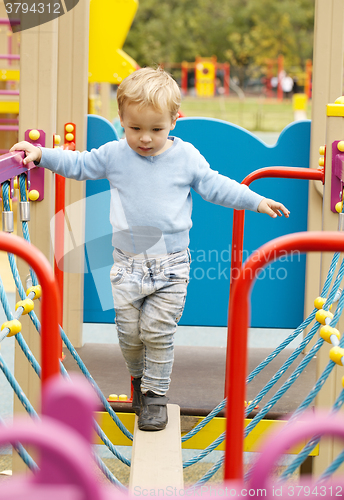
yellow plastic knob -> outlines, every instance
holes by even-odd
[[[339,97],[335,100],[335,104],[344,104],[344,96],[341,96]]]
[[[110,402],[117,401],[118,399],[118,395],[116,394],[110,394],[108,398],[108,402]]]
[[[337,212],[338,213],[342,213],[343,206],[343,202],[338,202],[337,204],[336,202],[335,208]]]
[[[319,166],[322,167],[324,166],[325,162],[325,161],[324,157],[320,157],[318,161]]]
[[[314,301],[314,307],[318,309],[322,309],[322,308],[326,301],[326,298],[320,297],[321,296],[317,297]]]
[[[71,124],[67,124],[65,127],[65,131],[70,133],[71,132],[75,131],[74,130],[74,126]]]
[[[33,141],[37,141],[40,137],[40,132],[38,130],[34,129],[29,132],[29,138]]]
[[[344,152],[344,141],[340,141],[339,143],[338,141],[337,148],[338,150],[342,152]]]
[[[342,361],[341,361],[344,355],[344,349],[338,346],[334,347],[332,347],[329,352],[329,356],[331,360],[335,363],[339,365],[342,365]]]
[[[38,191],[36,190],[31,190],[30,192],[29,190],[28,196],[29,200],[34,201],[36,201],[39,197],[40,196]]]
[[[339,341],[340,337],[340,333],[337,329],[332,327],[328,325],[323,325],[325,326],[322,326],[319,333],[320,333],[320,335],[326,342],[331,343],[330,337],[332,336],[330,335],[335,335],[338,339]]]
[[[319,154],[323,156],[324,156],[326,151],[326,147],[325,146],[321,146],[319,149]]]
[[[327,299],[319,296],[314,300],[314,304],[315,308],[319,309],[323,309],[322,308],[326,302]],[[332,308],[332,303],[329,308],[330,311]]]
[[[327,318],[333,319],[333,315],[330,311],[326,311],[322,309],[321,309],[316,312],[316,316],[315,317],[318,322],[324,325],[326,324],[325,321],[326,317]]]
[[[3,324],[1,327],[1,331],[6,328],[8,328],[10,331],[8,335],[6,336],[10,337],[15,335],[21,331],[22,327],[21,323],[18,320],[14,319],[9,321],[3,323]]]
[[[25,299],[21,301],[18,301],[16,305],[15,304],[15,309],[16,311],[19,307],[23,307],[24,310],[22,314],[24,315],[29,313],[30,312],[34,309],[34,302],[30,299]]]
[[[35,294],[34,298],[31,300],[35,300],[40,298],[42,294],[42,289],[40,285],[35,285],[37,286],[32,286],[27,289],[26,293],[27,297],[31,292],[34,292]]]
[[[120,394],[118,398],[120,402],[121,401],[127,401],[128,397],[126,394]]]
[[[67,133],[65,137],[67,141],[71,142],[72,141],[74,140],[74,135],[71,133]]]
[[[54,143],[55,145],[59,145],[61,141],[61,136],[59,135],[55,135],[54,138]]]

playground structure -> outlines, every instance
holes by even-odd
[[[266,93],[267,97],[273,97],[275,94],[272,89],[276,87],[276,93],[279,100],[283,100],[283,86],[282,81],[286,74],[284,70],[284,59],[283,55],[279,55],[277,60],[268,60],[266,64]],[[294,80],[298,87],[303,87],[303,92],[308,100],[312,95],[312,73],[313,69],[311,60],[307,60],[304,73],[294,75]]]
[[[19,90],[19,64],[20,60],[19,49],[19,35],[12,33],[9,22],[6,16],[4,5],[2,5],[0,9],[0,81],[0,153],[5,153],[11,145],[18,137]]]
[[[230,89],[230,67],[229,63],[219,63],[214,55],[212,58],[204,58],[198,57],[195,62],[170,63],[165,62],[160,65],[168,71],[175,69],[181,69],[181,90],[183,95],[188,95],[189,80],[190,76],[193,76],[195,91],[197,97],[211,97],[215,95],[217,86],[218,72],[222,73],[223,83],[221,87],[223,90],[223,95],[229,95]]]
[[[82,124],[83,123],[82,119],[78,120],[75,118],[80,118],[81,113],[76,108],[75,102],[78,97],[78,91],[80,95],[80,87],[74,87],[74,81],[72,78],[67,81],[73,81],[73,92],[70,92],[76,100],[65,103],[64,100],[65,96],[61,94],[61,100],[59,101],[58,110],[51,111],[51,107],[50,96],[55,94],[48,94],[53,89],[57,89],[57,79],[52,78],[57,75],[52,72],[51,79],[46,82],[40,82],[37,80],[32,82],[38,86],[42,85],[40,96],[43,102],[39,101],[39,109],[31,110],[29,111],[34,111],[31,115],[23,116],[27,123],[31,120],[36,122],[34,125],[38,128],[47,131],[47,145],[52,145],[52,136],[55,131],[54,124],[53,122],[57,115],[60,117],[67,114],[69,115],[62,123],[67,123],[72,122],[76,124],[78,132],[78,140],[83,137],[82,132],[84,130]],[[79,22],[79,18],[84,19],[87,15],[84,10],[81,9],[81,6],[75,6],[75,12],[71,11],[68,15],[64,16],[56,22],[52,23],[55,29],[54,31],[49,30],[49,32],[44,30],[44,26],[40,27],[37,34],[39,42],[44,44],[50,52],[47,56],[47,60],[40,61],[44,54],[40,53],[38,55],[34,48],[34,44],[31,44],[32,52],[35,56],[30,59],[30,65],[33,62],[37,69],[39,64],[50,64],[53,59],[51,55],[57,55],[55,54],[57,38],[61,39],[61,43],[70,43],[71,39],[71,32]],[[49,196],[51,196],[51,191],[52,177],[49,172],[46,172],[45,197],[43,201],[32,205],[32,215],[31,234],[35,240],[39,242],[39,248],[43,247],[47,250],[47,255],[50,255],[50,251],[49,244],[46,240],[42,242],[42,226],[38,226],[42,221],[46,224],[51,214],[52,213],[48,201]],[[342,116],[329,116],[328,123],[328,134],[325,142],[325,136],[317,143],[316,148],[317,150],[320,142],[321,145],[325,143],[328,145],[343,137],[342,122]],[[324,207],[329,206],[329,200],[331,196],[331,183],[329,179],[331,179],[331,167],[326,170],[324,198]],[[328,220],[325,218],[324,229],[326,230],[330,229],[335,231],[337,223],[337,215],[333,214],[328,214],[326,210],[326,215],[329,215]],[[67,277],[65,288],[70,294],[69,300],[65,303],[71,302],[70,299],[73,298],[74,305],[77,299],[76,294],[69,291],[68,287],[72,288],[70,281],[72,277]],[[330,400],[335,392],[338,393],[338,391],[332,390],[324,395],[324,399],[327,400],[324,405],[329,408],[332,404]],[[325,271],[329,269],[331,265],[326,265],[329,259],[325,256],[321,268],[319,268],[323,274],[323,282],[325,281],[324,277]],[[24,379],[24,385],[29,386],[33,377],[30,374],[26,376],[24,368],[24,376],[19,374],[19,377]],[[332,149],[328,147],[326,153],[326,164],[331,166],[332,158]],[[330,249],[339,251],[343,248],[339,245],[342,243],[342,237],[337,235],[332,237],[337,240],[336,247]],[[233,478],[240,477],[241,473],[241,464],[234,466],[236,467],[234,471],[230,472],[233,476]],[[74,70],[73,65],[69,62],[67,76],[73,76],[76,80],[75,68]],[[333,9],[336,8],[336,20],[339,18],[343,23],[343,17],[338,16],[338,12],[342,12],[342,8],[337,4],[333,3]],[[328,98],[327,102],[333,102],[340,93],[333,83],[333,87],[331,89],[332,95],[335,91],[336,93],[332,100]],[[338,110],[343,108],[340,102],[330,108],[329,112],[338,113]],[[57,37],[57,27],[64,22],[66,23],[61,33],[63,33],[63,37]],[[25,73],[22,66],[21,95],[25,92],[25,86],[23,80],[25,80]],[[76,311],[72,307],[66,307],[67,316],[70,316],[72,309],[72,315],[76,313],[80,315],[80,309]],[[334,41],[339,39],[334,36],[340,37],[339,33],[334,28],[330,34]],[[34,104],[38,104],[38,98],[29,100],[27,102],[28,107],[34,107]],[[235,400],[235,404],[238,401],[243,401],[242,394],[242,390],[240,394],[232,396]],[[70,198],[74,197],[78,186],[74,185],[69,194]],[[332,63],[332,68],[334,71],[335,65],[335,61],[336,51],[329,59]],[[37,334],[32,335],[32,343],[37,345]],[[30,39],[27,38],[25,46],[25,50],[29,51],[28,44],[30,47]],[[319,288],[316,284],[312,289],[314,301],[314,290]],[[61,66],[64,64],[63,57],[58,61]],[[324,356],[320,355],[319,357],[327,360],[326,353],[324,353]],[[25,82],[29,88],[31,82],[27,79]],[[25,59],[23,56],[22,60],[22,64],[25,68]],[[333,78],[338,85],[339,79],[337,74],[337,78]],[[329,455],[333,455],[332,449],[330,452],[325,452]],[[82,26],[80,21],[78,27],[81,31]],[[335,381],[335,385],[338,388],[339,381]],[[26,75],[30,75],[30,80],[32,77],[32,71]],[[32,387],[29,387],[29,392],[33,393]],[[83,48],[81,42],[78,47],[79,49]],[[61,81],[61,85],[66,85],[66,82]],[[320,8],[325,6],[319,2]],[[74,17],[77,13],[81,18]],[[82,68],[85,69],[87,65],[85,63]],[[25,38],[25,33],[23,33],[21,37]],[[337,42],[333,43],[333,47],[337,45]],[[312,268],[312,275],[316,274]],[[242,425],[242,419],[240,420],[239,424]],[[70,28],[66,32],[66,26]],[[66,320],[70,323],[70,317]],[[240,431],[238,432],[237,436],[240,436]],[[336,374],[335,377],[331,376],[333,378],[338,378]],[[58,30],[62,30],[61,25]],[[79,149],[83,147],[78,145]],[[78,326],[75,331],[78,332]],[[236,400],[237,395],[240,398]],[[56,101],[52,104],[56,105]],[[47,108],[43,108],[45,104]],[[19,120],[23,120],[21,116]],[[76,279],[80,280],[80,276]],[[30,327],[28,327],[28,331],[30,331]],[[75,333],[72,329],[71,333]],[[233,429],[231,425],[229,429]],[[328,8],[328,3],[325,7]],[[339,20],[337,25],[340,25]],[[43,227],[48,227],[47,224]],[[244,377],[247,375],[244,372]],[[85,88],[83,85],[81,88]],[[69,95],[67,92],[65,95]],[[73,101],[73,107],[71,105]],[[51,114],[53,114],[53,120]],[[45,122],[43,126],[42,122]],[[318,246],[317,249],[321,249]],[[27,373],[31,373],[28,370]]]
[[[107,0],[105,1],[93,0],[90,4],[89,54],[89,66],[88,79],[90,87],[89,92],[89,113],[99,114],[109,119],[110,99],[110,84],[119,84],[127,76],[138,68],[137,63],[127,54],[122,49],[124,43],[138,7],[138,0],[115,1]]]

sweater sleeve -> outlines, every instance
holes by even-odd
[[[204,157],[200,154],[200,160],[197,168],[194,177],[191,187],[207,201],[220,205],[241,210],[246,209],[257,212],[258,206],[264,197],[252,191],[245,185],[239,183],[211,169]]]
[[[112,143],[106,144],[97,149],[93,149],[89,152],[84,150],[84,152],[63,150],[59,148],[52,149],[46,148],[41,148],[42,152],[41,160],[39,166],[46,168],[64,177],[71,178],[77,180],[84,180],[91,179],[93,180],[107,178],[107,173],[108,159],[110,155],[115,154],[117,140]]]

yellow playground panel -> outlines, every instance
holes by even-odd
[[[216,57],[206,58],[201,58],[196,58],[195,75],[195,83],[197,96],[202,97],[209,97],[214,96],[215,92],[216,65],[217,60]]]
[[[225,431],[225,418],[221,417],[215,417],[201,431],[184,443],[182,443],[182,448],[187,449],[197,449],[202,450],[207,447]],[[282,429],[287,422],[283,420],[276,420],[262,419],[257,425],[255,429],[247,436],[244,442],[244,452],[257,452],[260,448],[262,438],[266,438],[267,434],[279,428]],[[110,441],[118,446],[131,446],[132,442],[124,435],[114,422],[108,413],[100,411],[96,413],[96,418],[98,423]],[[130,432],[134,433],[134,425],[135,413],[119,413],[118,417]],[[294,454],[299,453],[307,441],[305,440],[285,453]],[[319,444],[308,455],[316,457],[319,453]],[[94,444],[103,444],[99,437],[94,432]],[[203,417],[196,417],[193,428],[205,418]],[[222,442],[215,450],[225,450],[225,442]],[[251,419],[245,419],[245,426],[251,422]],[[185,431],[182,435],[186,434]]]
[[[127,54],[122,49],[125,40],[130,28],[138,7],[138,0],[90,0],[89,52],[89,82],[120,84],[123,79],[137,69],[137,63]]]

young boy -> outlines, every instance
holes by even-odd
[[[249,188],[211,170],[203,156],[190,144],[168,134],[175,126],[181,99],[180,90],[173,78],[161,69],[143,68],[128,76],[118,88],[117,97],[120,120],[125,132],[125,139],[108,143],[96,150],[81,153],[56,149],[37,148],[25,141],[14,145],[10,151],[23,150],[27,154],[24,163],[32,161],[63,176],[79,180],[108,178],[111,189],[110,221],[113,227],[114,264],[110,274],[120,347],[133,380],[133,407],[139,418],[138,425],[141,430],[164,430],[168,420],[165,395],[169,387],[173,361],[175,330],[183,311],[189,278],[190,254],[188,250],[192,202],[191,187],[206,200],[224,206],[255,211],[274,217],[284,215],[289,217],[289,212],[282,204],[253,193]]]

